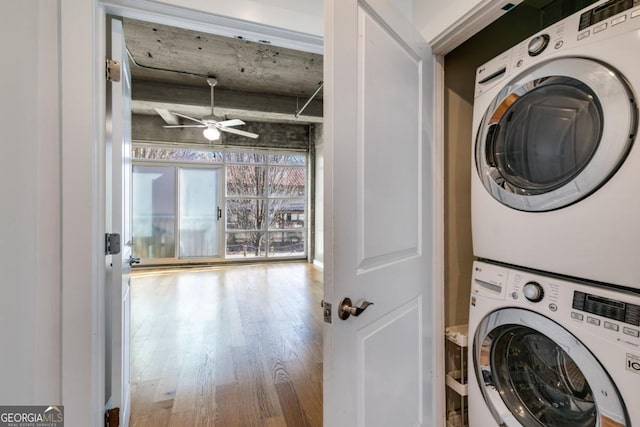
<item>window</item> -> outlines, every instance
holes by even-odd
[[[304,221],[306,188],[306,156],[301,154],[273,154],[241,153],[233,152],[226,155],[226,258],[284,257],[305,255],[306,225]]]
[[[170,263],[172,259],[210,258],[223,257],[228,259],[302,257],[306,255],[306,213],[307,177],[306,154],[244,151],[221,151],[211,152],[204,150],[140,145],[134,147],[133,227],[135,255],[147,260]],[[218,195],[216,183],[220,181],[224,191],[222,196]],[[219,253],[218,247],[225,249]]]

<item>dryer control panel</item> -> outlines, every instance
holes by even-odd
[[[640,0],[611,0],[599,5],[581,14],[579,24],[579,31],[596,24],[605,21],[614,16],[622,12],[632,8],[640,4]]]
[[[572,307],[575,309],[629,324],[635,326],[640,326],[640,306],[592,294],[574,290],[573,303]]]

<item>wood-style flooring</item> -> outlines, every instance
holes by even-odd
[[[320,305],[322,294],[322,273],[309,263],[279,263],[133,273],[131,285],[131,368],[132,396],[130,426],[135,427],[192,426],[283,426],[298,427],[322,425],[322,312]]]

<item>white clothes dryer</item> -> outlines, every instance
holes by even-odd
[[[534,426],[545,427],[627,427],[640,425],[640,407],[638,400],[640,381],[640,295],[607,287],[601,287],[477,261],[474,265],[469,324],[468,381],[469,427],[505,426],[510,427]]]
[[[640,0],[604,0],[596,3],[544,30],[478,68],[476,78],[473,127],[476,134],[473,142],[472,205],[473,251],[477,257],[595,281],[640,289],[640,143],[638,139],[638,96],[640,92]]]

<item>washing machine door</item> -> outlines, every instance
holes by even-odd
[[[637,129],[637,107],[634,96],[623,77],[614,69],[600,62],[583,58],[560,58],[539,64],[508,83],[492,101],[482,119],[477,135],[475,154],[477,170],[484,186],[495,199],[514,209],[535,212],[554,210],[575,203],[595,191],[611,177],[623,162],[635,137]]]
[[[584,344],[557,323],[537,313],[521,309],[509,308],[493,312],[483,319],[474,335],[473,354],[475,373],[485,401],[499,426],[557,427],[620,427],[631,426],[623,402],[615,385],[603,367]]]

